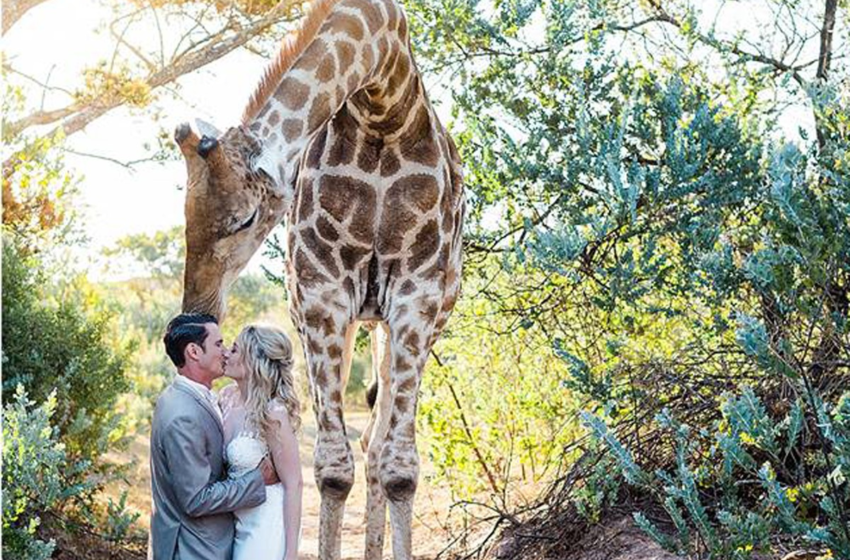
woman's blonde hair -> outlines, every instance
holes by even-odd
[[[292,344],[284,332],[276,327],[260,325],[250,325],[242,330],[237,339],[237,344],[248,375],[246,404],[248,425],[261,429],[263,433],[274,429],[270,411],[281,404],[285,407],[292,428],[297,433],[301,427],[300,404],[292,370],[293,363]]]

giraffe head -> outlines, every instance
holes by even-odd
[[[289,206],[285,198],[272,179],[253,164],[261,148],[255,138],[242,127],[231,128],[223,136],[211,131],[200,137],[185,123],[175,131],[175,140],[184,156],[188,174],[185,208],[186,230],[186,252],[183,310],[210,313],[222,319],[226,291],[275,225],[281,221]]]

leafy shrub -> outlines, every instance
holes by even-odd
[[[635,522],[665,548],[675,553],[721,560],[747,560],[756,552],[769,551],[772,537],[782,534],[802,538],[811,545],[825,548],[839,558],[850,558],[850,536],[846,508],[850,501],[850,488],[845,479],[850,457],[850,424],[848,420],[850,393],[845,393],[834,406],[829,406],[818,399],[814,400],[813,424],[827,443],[821,452],[812,451],[802,467],[811,474],[803,477],[789,470],[789,457],[798,447],[799,436],[806,425],[802,405],[797,402],[783,419],[772,417],[751,388],[744,388],[740,393],[725,395],[721,405],[722,416],[713,424],[712,437],[694,433],[688,425],[678,422],[665,410],[655,420],[674,436],[676,455],[673,470],[645,471],[600,418],[586,414],[585,421],[599,440],[603,441],[618,463],[620,473],[630,483],[652,494],[663,505],[676,529],[676,535],[666,534],[641,512],[634,513]]]
[[[3,236],[3,324],[2,339],[3,379],[3,399],[8,401],[20,384],[34,401],[41,402],[54,395],[55,405],[54,426],[58,428],[70,455],[90,462],[104,452],[117,435],[119,416],[115,404],[120,395],[130,388],[124,373],[126,362],[132,347],[118,343],[113,339],[111,314],[99,308],[99,297],[84,284],[74,287],[70,294],[60,294],[61,301],[51,301],[50,280],[42,273],[38,259],[21,252],[11,236]]]
[[[445,332],[435,347],[436,358],[427,364],[419,399],[419,420],[423,435],[429,443],[427,452],[441,479],[449,483],[454,495],[467,500],[481,490],[495,496],[511,495],[506,490],[518,482],[538,483],[556,471],[564,448],[579,433],[571,418],[578,406],[562,388],[560,379],[566,375],[563,362],[549,350],[546,340],[526,325],[513,325],[511,318],[498,314],[494,303],[479,299],[460,301],[450,324],[450,331]],[[471,282],[466,289],[474,291],[475,285]]]
[[[59,431],[52,422],[57,406],[56,394],[51,394],[40,406],[29,399],[23,387],[19,385],[12,399],[7,399],[3,409],[3,468],[2,472],[3,492],[3,555],[9,558],[40,560],[50,558],[55,546],[54,542],[45,542],[39,539],[36,532],[41,522],[41,516],[71,498],[81,496],[92,488],[85,483],[68,484],[69,479],[75,479],[90,466],[86,463],[70,461],[64,444],[60,440]]]

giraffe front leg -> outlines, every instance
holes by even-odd
[[[382,559],[386,519],[386,501],[379,479],[379,459],[388,427],[390,399],[390,358],[389,331],[386,323],[379,323],[371,332],[371,346],[374,376],[378,385],[377,395],[368,425],[361,440],[366,456],[366,476],[368,488],[367,492],[365,560],[378,560]]]
[[[336,560],[340,558],[341,532],[345,501],[354,483],[354,460],[346,434],[342,408],[343,356],[347,327],[343,314],[326,309],[315,308],[304,313],[304,327],[302,334],[310,374],[317,428],[316,443],[314,454],[314,475],[321,497],[319,541],[319,558],[326,560]]]

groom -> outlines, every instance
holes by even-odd
[[[164,338],[166,352],[176,367],[178,374],[175,380],[159,397],[153,416],[150,454],[153,506],[151,522],[151,540],[147,557],[156,560],[227,560],[231,558],[234,531],[233,510],[255,506],[266,500],[265,484],[272,484],[278,480],[271,462],[265,458],[258,468],[241,478],[230,480],[226,478],[224,464],[224,436],[220,412],[210,389],[212,381],[221,376],[228,356],[216,319],[210,315],[196,314],[180,314],[169,323]]]

